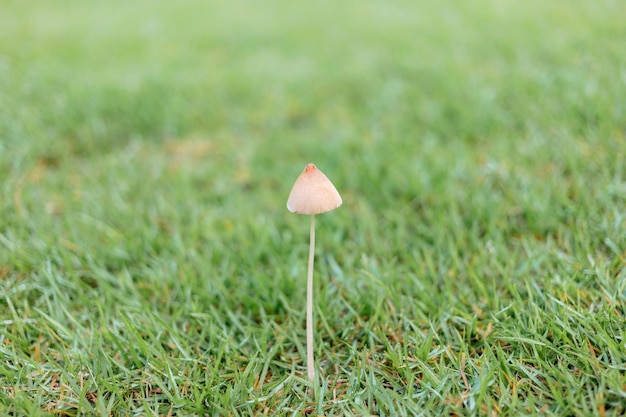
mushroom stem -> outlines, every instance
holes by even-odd
[[[313,271],[314,259],[315,237],[315,215],[311,215],[310,238],[310,243],[308,264],[307,287],[306,323],[307,349],[307,371],[309,382],[313,384],[315,375],[314,354],[313,319]]]

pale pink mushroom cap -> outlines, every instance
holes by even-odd
[[[337,190],[330,180],[313,164],[308,164],[297,179],[292,189],[288,198],[287,205],[288,210],[294,213],[310,215],[318,214],[333,210],[342,204],[342,199]]]

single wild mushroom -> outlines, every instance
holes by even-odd
[[[287,207],[290,212],[311,216],[309,257],[308,262],[307,289],[306,322],[307,346],[307,372],[309,381],[313,384],[315,373],[314,357],[313,320],[313,273],[315,238],[315,215],[333,210],[342,204],[342,199],[332,182],[313,164],[308,164],[297,179],[288,198]]]

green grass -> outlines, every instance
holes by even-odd
[[[370,2],[185,2],[4,2],[0,20],[0,414],[12,416],[65,415],[232,415],[501,415],[618,416],[626,413],[626,51],[625,5],[619,1]],[[314,399],[306,393],[304,310],[309,219],[289,213],[284,205],[294,180],[309,161],[325,171],[343,195],[344,206],[318,218],[315,313],[320,382]]]

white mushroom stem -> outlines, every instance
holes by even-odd
[[[311,215],[310,238],[310,243],[308,264],[307,287],[306,325],[307,347],[307,372],[309,381],[313,384],[315,375],[314,354],[313,314],[313,270],[314,260],[315,238],[315,215]]]

